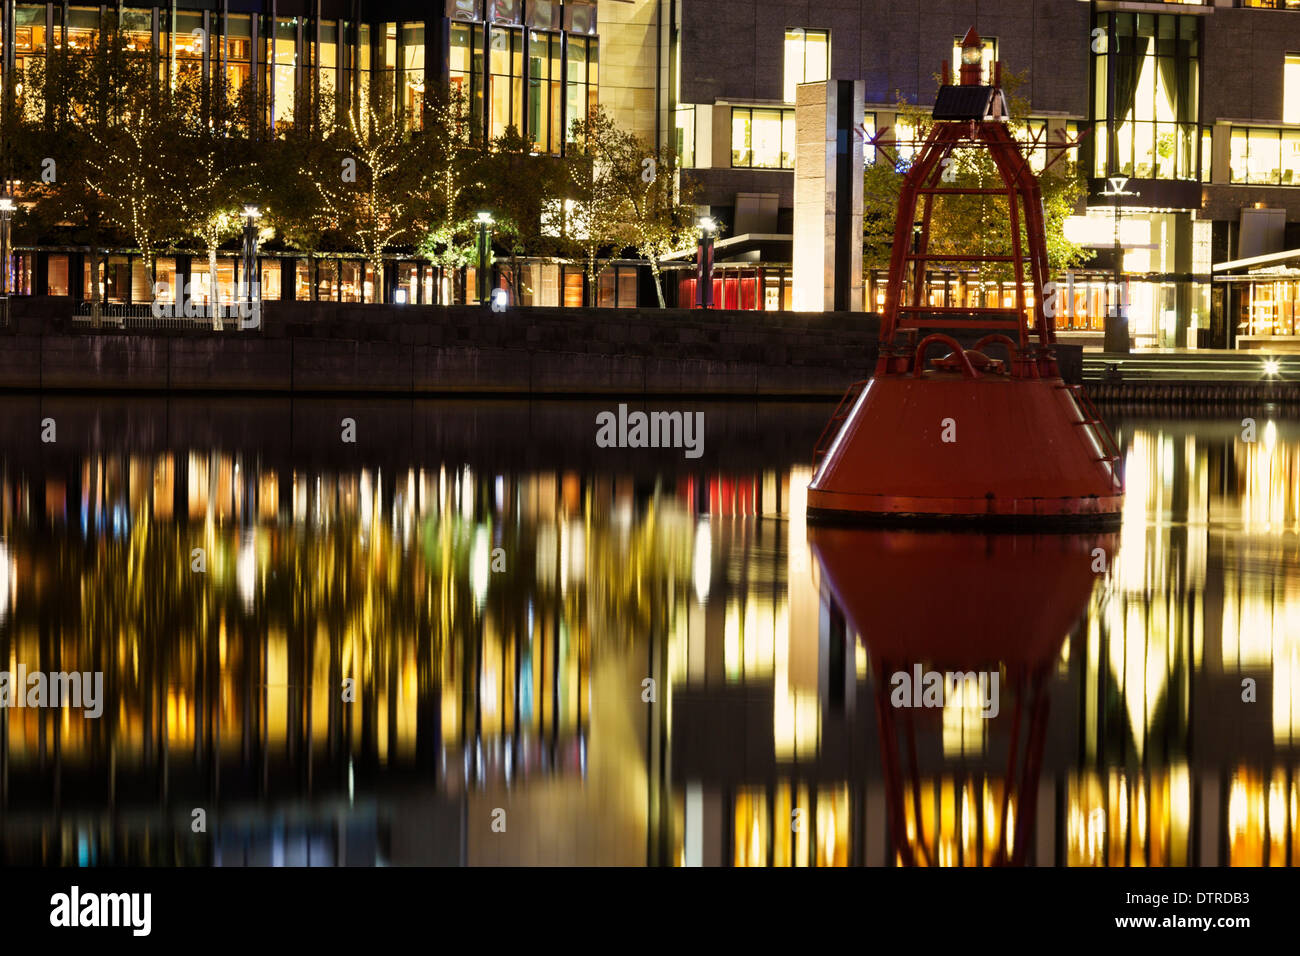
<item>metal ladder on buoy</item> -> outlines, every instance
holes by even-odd
[[[1109,428],[1101,418],[1082,384],[1063,384],[1056,387],[1069,390],[1083,419],[1075,425],[1088,427],[1102,451],[1102,457],[1098,460],[1106,462],[1110,465],[1112,480],[1118,490],[1124,487],[1121,472],[1121,456],[1119,448]]]
[[[853,383],[848,387],[836,409],[821,433],[814,448],[813,458],[814,472],[839,433],[844,422],[848,417],[857,399],[870,380],[862,380]]]

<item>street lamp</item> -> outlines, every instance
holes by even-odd
[[[711,309],[713,305],[713,292],[712,283],[714,239],[718,227],[716,221],[710,217],[704,217],[699,220],[700,235],[697,274],[697,289],[696,304],[703,309]]]
[[[479,303],[485,308],[489,307],[490,285],[489,266],[490,254],[490,239],[489,230],[494,220],[489,212],[482,211],[477,214],[477,221],[479,225],[478,248],[477,286]]]
[[[256,221],[261,215],[259,207],[250,204],[244,207],[243,212],[245,219],[243,235],[243,272],[247,298],[247,313],[245,317],[251,318],[253,314],[254,298],[254,290],[253,277],[256,271],[257,255],[257,236]],[[247,327],[241,321],[241,328]],[[260,301],[260,290],[257,297]]]
[[[1130,353],[1130,340],[1127,309],[1122,291],[1123,273],[1123,259],[1121,241],[1121,214],[1120,197],[1140,195],[1136,192],[1126,190],[1128,177],[1117,176],[1108,178],[1108,185],[1099,195],[1114,199],[1114,272],[1115,302],[1108,315],[1104,331],[1104,351]]]
[[[9,292],[8,286],[9,268],[9,246],[10,220],[16,207],[12,198],[4,195],[0,200],[0,296],[7,296]]]

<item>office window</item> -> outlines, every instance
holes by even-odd
[[[538,30],[558,30],[562,29],[561,6],[560,0],[534,0],[528,6],[528,21],[530,26]]]
[[[490,100],[491,106],[490,125],[490,136],[494,139],[504,134],[512,125],[518,133],[523,131],[523,30],[493,26],[490,30]]]
[[[1064,174],[1071,177],[1079,175],[1079,147],[1075,146],[1067,150],[1065,156],[1058,164],[1063,170]],[[1065,132],[1068,142],[1078,142],[1080,135],[1080,126],[1078,121],[1067,121]]]
[[[596,106],[598,87],[598,40],[594,37],[581,37],[569,35],[567,39],[568,61],[567,122],[569,126],[569,138],[572,139],[572,124],[577,121],[586,120]]]
[[[1243,128],[1233,127],[1230,139],[1230,182],[1236,184],[1265,185],[1300,185],[1300,130],[1284,130],[1273,128]]]
[[[982,37],[982,77],[981,82],[985,85],[991,85],[992,65],[997,59],[997,38],[991,37]],[[959,82],[960,76],[962,45],[961,47],[962,36],[955,36],[953,40],[952,62],[953,82]]]
[[[272,33],[270,17],[264,21],[269,34],[268,39],[269,54],[268,61],[269,85],[272,91],[273,101],[267,107],[271,110],[270,123],[272,129],[292,123],[294,114],[296,78],[296,44],[298,29],[297,18],[275,19]]]
[[[523,5],[522,0],[488,0],[489,19],[495,22],[518,24],[522,23]]]
[[[246,14],[228,14],[226,42],[227,51],[226,84],[228,100],[233,103],[237,101],[250,80],[251,35],[250,16]]]
[[[52,254],[48,257],[47,274],[47,287],[46,294],[57,296],[69,296],[69,257],[65,255],[56,255]]]
[[[449,72],[451,85],[465,96],[470,111],[472,127],[477,130],[481,129],[483,102],[482,76],[483,72],[483,26],[452,23],[451,27]]]
[[[911,163],[917,153],[917,129],[909,122],[900,117],[896,117],[892,138],[896,144],[895,152],[899,169],[906,169]],[[885,139],[889,139],[888,134]]]
[[[876,148],[865,144],[877,135],[876,116],[875,112],[865,112],[862,125],[858,132],[864,142],[864,162],[870,164],[876,161],[878,152]]]
[[[356,90],[357,100],[355,111],[359,121],[363,126],[368,122],[370,105],[371,49],[371,27],[366,24],[357,24],[355,59]]]
[[[335,118],[338,98],[339,82],[339,21],[329,20],[320,22],[319,35],[320,63],[318,76],[319,94],[325,119],[330,121]]]
[[[696,117],[694,105],[680,106],[676,109],[675,124],[676,135],[675,146],[675,152],[679,168],[695,167],[695,123]]]
[[[1212,127],[1207,126],[1202,128],[1201,139],[1201,181],[1207,183],[1212,181]]]
[[[134,52],[153,52],[152,31],[153,15],[150,9],[131,9],[123,8],[120,15],[119,22],[123,40],[127,49]],[[16,22],[21,25],[21,14]]]
[[[88,52],[98,41],[100,26],[100,15],[98,7],[91,8],[71,7],[68,14],[67,35],[67,48],[73,52]]]
[[[1300,54],[1287,53],[1285,57],[1284,70],[1284,88],[1283,121],[1289,123],[1300,123]]]
[[[1026,122],[1026,128],[1023,138],[1026,143],[1035,144],[1028,152],[1030,166],[1036,174],[1042,174],[1048,159],[1048,150],[1044,148],[1048,141],[1048,124],[1046,120],[1030,118]]]
[[[1300,0],[1240,0],[1239,6],[1254,8],[1275,9],[1300,10]]]
[[[165,18],[172,20],[171,41],[172,60],[171,81],[174,89],[181,79],[197,87],[202,82],[204,45],[203,13],[178,11]],[[160,30],[160,44],[165,43]],[[98,11],[92,11],[96,20]]]
[[[1199,28],[1196,17],[1125,13],[1098,14],[1093,25],[1108,31],[1108,42],[1094,54],[1094,80],[1098,103],[1104,98],[1105,108],[1093,133],[1094,175],[1187,180],[1198,179]]]
[[[563,10],[565,31],[574,34],[582,34],[594,36],[597,32],[597,13],[595,3],[584,0],[565,0]]]
[[[802,83],[824,81],[829,79],[830,58],[829,31],[798,28],[790,28],[785,31],[784,56],[784,101],[790,103],[795,103],[796,86]]]
[[[558,153],[561,147],[562,99],[562,44],[560,35],[536,32],[529,34],[529,65],[528,69],[529,95],[529,136],[536,150],[542,153]]]
[[[733,108],[732,113],[732,167],[793,169],[795,122],[793,109]]]
[[[381,105],[384,110],[396,110],[401,93],[397,85],[397,66],[398,62],[397,45],[398,36],[396,22],[383,23],[374,26],[375,46],[371,68],[372,81],[375,85],[376,95],[382,94],[386,102]]]
[[[408,126],[416,129],[421,128],[424,103],[425,79],[425,29],[423,24],[413,24],[409,23],[402,26],[402,80],[403,92],[401,103]]]
[[[447,0],[445,7],[446,14],[449,18],[467,21],[479,21],[483,19],[483,0]]]

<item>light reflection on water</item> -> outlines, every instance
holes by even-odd
[[[548,409],[545,430],[464,428],[413,453],[349,457],[320,437],[271,454],[265,434],[194,448],[171,417],[170,438],[126,449],[99,437],[61,458],[11,451],[0,476],[0,650],[9,669],[104,671],[107,707],[98,721],[71,710],[0,709],[0,853],[6,862],[371,865],[381,863],[860,864],[1277,865],[1300,862],[1300,425],[1262,415],[1258,442],[1242,442],[1239,419],[1121,421],[1129,499],[1118,535],[1030,537],[812,530],[804,522],[806,458],[826,413],[823,408],[700,406],[722,434],[701,462],[597,454],[587,443],[597,405]],[[987,721],[970,698],[925,711],[889,707],[889,675],[916,665],[999,674],[1002,708]],[[466,411],[430,403],[413,414],[438,422]],[[541,448],[562,432],[576,451],[548,455]],[[192,832],[193,809],[207,810],[207,833]],[[504,443],[517,453],[483,462]]]

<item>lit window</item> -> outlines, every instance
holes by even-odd
[[[900,117],[896,121],[894,128],[893,137],[896,145],[894,150],[897,160],[897,165],[902,168],[911,163],[917,152],[916,140],[917,136],[917,131],[914,125]]]
[[[1289,123],[1300,123],[1300,54],[1287,54],[1285,58],[1284,73],[1284,90],[1283,121]]]
[[[829,80],[830,51],[829,46],[829,32],[824,30],[809,30],[801,28],[789,28],[785,33],[784,72],[784,101],[794,104],[797,84]]]
[[[793,165],[794,135],[795,131],[794,110],[734,108],[732,112],[732,167],[791,169]]]
[[[1236,184],[1267,185],[1300,185],[1300,131],[1284,130],[1273,128],[1238,128],[1232,128],[1230,140],[1230,182]]]
[[[409,124],[417,129],[422,125],[422,114],[424,106],[425,78],[424,68],[425,46],[424,26],[420,24],[404,24],[402,28],[402,71],[404,91],[401,106]]]
[[[529,134],[535,149],[543,153],[559,153],[561,148],[562,100],[561,38],[559,34],[551,34],[530,31],[528,75],[529,91]]]
[[[596,37],[584,38],[570,35],[567,40],[568,64],[568,82],[566,112],[569,140],[573,139],[573,123],[590,119],[597,105],[598,77],[598,41]]]
[[[861,134],[865,143],[876,136],[876,114],[873,112],[865,112],[861,129]],[[864,146],[864,160],[869,163],[875,163],[877,156],[876,147]]]
[[[451,88],[465,97],[469,107],[472,127],[481,129],[483,104],[483,26],[453,23],[451,27],[449,65],[449,77]]]
[[[1199,175],[1199,128],[1196,122],[1199,97],[1199,26],[1196,17],[1118,13],[1099,14],[1093,23],[1114,41],[1094,55],[1096,100],[1093,108],[1103,107],[1091,142],[1094,175],[1194,181]]]
[[[1036,174],[1042,174],[1046,165],[1048,157],[1048,151],[1045,147],[1048,142],[1048,125],[1045,119],[1030,119],[1026,120],[1025,142],[1034,146],[1028,152],[1030,166]]]
[[[695,107],[691,105],[677,107],[676,113],[676,138],[675,149],[678,165],[684,168],[695,167]]]
[[[522,107],[523,97],[523,31],[518,29],[495,27],[489,33],[490,101],[491,106],[490,127],[491,138],[495,139],[505,134],[508,128],[512,127],[518,132],[523,129]]]
[[[982,77],[981,82],[985,85],[989,85],[991,81],[992,64],[997,58],[997,38],[983,37],[982,42]],[[958,82],[960,77],[962,42],[963,37],[959,36],[953,38],[953,48],[952,57],[954,82]]]

